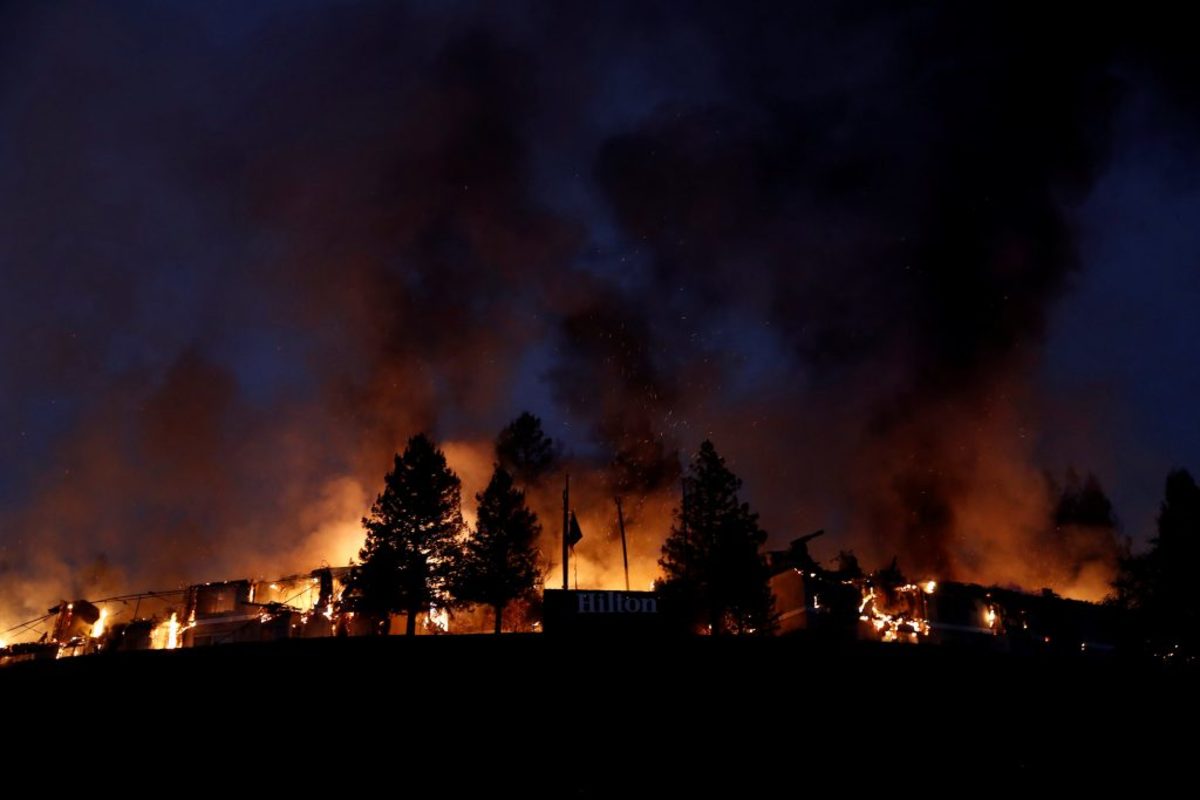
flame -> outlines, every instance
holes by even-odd
[[[897,588],[896,593],[912,599],[907,610],[887,613],[879,608],[877,603],[879,599],[873,588],[865,588],[859,610],[860,620],[871,624],[874,630],[883,642],[898,642],[917,643],[921,638],[930,634],[930,625],[924,615],[924,603],[920,593],[931,584],[937,585],[931,581],[922,585],[908,584]]]
[[[983,617],[986,627],[990,628],[994,628],[997,620],[997,614],[993,606],[988,606],[984,608]]]
[[[429,623],[434,627],[443,632],[447,632],[449,628],[449,615],[447,610],[443,608],[431,607],[428,617]]]
[[[937,582],[933,580],[930,580],[922,584],[923,591],[928,594],[933,594],[935,591],[937,586]]]
[[[170,650],[177,649],[180,645],[179,635],[182,630],[176,612],[172,612],[169,619],[156,625],[151,633],[151,649],[160,650]]]
[[[102,608],[100,611],[100,616],[93,625],[90,634],[92,638],[100,638],[104,633],[106,628],[107,610]]]
[[[864,595],[859,607],[859,612],[862,616],[867,605],[875,598],[874,589],[869,589]]]

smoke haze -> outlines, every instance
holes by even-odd
[[[0,407],[0,624],[38,615],[56,599],[346,563],[362,542],[360,523],[397,448],[422,429],[439,439],[463,480],[468,517],[491,468],[491,437],[525,407],[568,449],[581,525],[579,584],[621,586],[613,495],[627,502],[636,587],[651,582],[687,455],[710,436],[738,474],[774,545],[824,526],[832,548],[854,547],[869,567],[898,556],[906,572],[1103,596],[1117,543],[1053,531],[1044,469],[1063,466],[1045,448],[1048,393],[1041,368],[1052,314],[1072,287],[1087,280],[1078,217],[1127,139],[1113,133],[1131,98],[1155,97],[1157,135],[1194,129],[1193,54],[1171,28],[1094,19],[1096,35],[1080,36],[1078,20],[983,3],[965,9],[822,3],[737,8],[701,2],[684,18],[673,4],[259,3],[128,3],[6,6],[0,16]],[[558,486],[533,492],[554,555]],[[1104,447],[1090,443],[1065,452],[1109,464]]]

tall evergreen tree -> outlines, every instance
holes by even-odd
[[[1054,503],[1046,545],[1067,556],[1063,562],[1072,564],[1072,571],[1063,577],[1069,580],[1078,580],[1090,574],[1111,574],[1118,564],[1124,548],[1119,533],[1118,520],[1112,503],[1097,477],[1091,472],[1082,477],[1072,468],[1068,468],[1062,486],[1051,476],[1047,475],[1049,493]]]
[[[1084,479],[1073,469],[1067,469],[1065,485],[1057,492],[1058,498],[1054,514],[1054,521],[1057,526],[1072,525],[1114,530],[1117,526],[1117,521],[1112,504],[1096,476],[1089,472]],[[1058,489],[1057,485],[1051,478],[1051,490]]]
[[[478,506],[476,529],[464,546],[462,560],[456,581],[455,596],[459,602],[487,604],[494,610],[494,633],[501,633],[504,609],[514,600],[531,598],[539,576],[537,542],[541,529],[536,515],[526,507],[524,493],[514,485],[513,476],[498,464],[485,491],[476,495]]]
[[[346,592],[359,608],[372,614],[407,613],[406,634],[413,635],[418,614],[448,603],[449,580],[456,563],[457,539],[464,527],[461,512],[461,481],[448,466],[444,454],[423,433],[409,439],[403,454],[396,454],[393,469],[385,477],[385,487],[362,522],[367,532],[365,545],[360,552],[361,563],[351,571]]]
[[[1200,489],[1188,471],[1180,469],[1171,472],[1167,478],[1165,496],[1157,522],[1158,535],[1153,539],[1148,552],[1123,558],[1120,573],[1116,582],[1117,599],[1133,613],[1139,638],[1157,654],[1182,660],[1195,658],[1200,647],[1200,595],[1197,591],[1197,577],[1200,573]]]
[[[495,453],[498,464],[502,467],[521,484],[534,485],[557,467],[558,454],[553,440],[545,434],[540,418],[528,412],[524,412],[501,431],[495,443]]]
[[[760,550],[767,537],[758,524],[758,516],[737,496],[743,482],[727,468],[711,442],[705,440],[684,478],[684,496],[670,535],[664,544],[660,561],[666,577],[660,585],[666,601],[687,615],[691,624],[709,627],[714,636],[724,633],[767,633],[774,629],[773,597],[769,585],[769,570]]]

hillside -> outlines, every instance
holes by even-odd
[[[52,730],[86,729],[90,740],[146,740],[147,730],[198,762],[232,750],[304,751],[313,747],[349,757],[404,752],[433,769],[458,764],[509,764],[495,780],[523,784],[514,764],[542,775],[567,770],[572,792],[636,785],[701,785],[730,779],[742,785],[791,785],[818,775],[864,785],[986,776],[990,784],[1050,778],[1078,781],[1173,773],[1190,762],[1174,760],[1189,741],[1168,731],[1162,714],[1185,715],[1198,707],[1195,674],[1116,660],[1009,656],[944,648],[808,641],[801,638],[752,640],[584,641],[513,635],[299,640],[164,652],[144,652],[20,664],[0,671],[0,696]],[[450,773],[454,780],[482,778],[485,772]]]

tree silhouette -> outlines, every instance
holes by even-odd
[[[459,479],[448,466],[444,454],[423,433],[409,439],[403,454],[396,455],[393,469],[385,477],[385,488],[377,498],[363,524],[367,531],[366,542],[360,553],[361,563],[351,571],[346,591],[355,608],[371,614],[407,613],[406,634],[414,634],[417,614],[447,604],[449,579],[456,562],[456,542],[464,524],[461,516]]]
[[[553,440],[545,434],[540,418],[528,412],[524,412],[501,431],[495,443],[495,453],[498,464],[520,483],[528,485],[534,484],[557,467],[557,452]]]
[[[660,585],[665,600],[681,611],[692,625],[708,625],[715,636],[724,633],[767,633],[774,629],[773,597],[770,590],[768,566],[760,551],[767,535],[759,528],[757,516],[737,496],[743,482],[727,468],[711,442],[705,440],[683,480],[684,496],[670,535],[664,544],[660,561],[666,576]]]
[[[513,477],[501,465],[496,465],[490,481],[484,492],[477,494],[478,512],[476,529],[464,546],[455,589],[456,599],[461,602],[486,604],[493,608],[495,616],[494,633],[501,633],[504,609],[514,600],[531,598],[539,576],[537,542],[541,529],[536,515],[526,507],[524,493],[514,485]]]
[[[1074,469],[1068,469],[1066,475],[1066,484],[1061,490],[1055,512],[1054,521],[1057,526],[1074,525],[1096,528],[1116,529],[1117,521],[1112,504],[1103,488],[1094,474],[1090,473],[1082,480]],[[1052,490],[1058,488],[1051,479]]]
[[[1048,495],[1053,501],[1045,545],[1061,554],[1063,564],[1071,564],[1071,572],[1062,576],[1064,580],[1079,580],[1098,573],[1110,575],[1117,566],[1124,549],[1118,531],[1118,520],[1111,501],[1097,477],[1090,472],[1083,477],[1073,468],[1068,468],[1062,485],[1048,472],[1046,476]]]
[[[1184,660],[1194,659],[1200,639],[1200,597],[1197,593],[1197,575],[1200,568],[1200,488],[1186,470],[1178,469],[1167,476],[1165,494],[1157,522],[1158,535],[1152,540],[1149,552],[1122,558],[1120,574],[1115,582],[1118,601],[1133,613],[1139,639],[1157,655]]]

